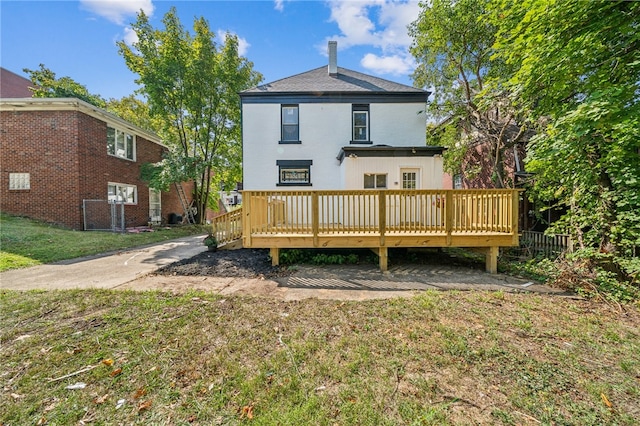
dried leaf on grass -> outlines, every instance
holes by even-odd
[[[613,404],[608,400],[607,396],[603,393],[601,393],[601,398],[603,402],[609,409],[613,409]]]
[[[98,405],[105,403],[109,395],[107,394],[106,394],[102,396],[94,399],[94,403]]]
[[[143,388],[140,388],[136,390],[133,396],[133,399],[138,399],[145,395],[146,395],[147,391]]]
[[[252,404],[242,407],[241,414],[240,418],[241,417],[242,418],[246,416],[249,420],[253,419],[253,404]]]
[[[114,362],[113,359],[109,359],[111,358],[102,360],[102,364],[106,365],[107,366],[112,366]]]
[[[118,368],[114,370],[110,373],[111,378],[112,377],[115,377],[121,374],[122,372],[122,368]]]
[[[138,404],[137,408],[138,412],[141,412],[150,409],[152,405],[152,400],[147,400]]]

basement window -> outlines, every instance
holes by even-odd
[[[277,165],[279,169],[279,180],[276,186],[311,186],[310,173],[310,167],[312,164],[312,160],[278,160]]]
[[[9,173],[9,190],[30,190],[30,173]]]

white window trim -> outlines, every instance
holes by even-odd
[[[107,124],[107,137],[108,139],[109,128],[114,129],[115,133],[115,136],[113,152],[110,152],[108,143],[107,146],[107,154],[118,158],[130,161],[136,161],[137,155],[137,139],[136,135],[127,131],[122,128],[113,125]],[[124,135],[124,152],[120,155],[117,145],[118,135],[119,133]],[[127,141],[126,143],[127,136],[132,137],[132,158],[128,158],[127,145]]]
[[[137,205],[138,201],[137,186],[135,185],[126,184],[113,182],[108,182],[108,186],[107,195],[109,202],[121,202],[119,195],[113,195],[109,194],[109,187],[114,185],[116,194],[117,194],[124,188],[133,189],[133,195],[134,201],[132,202],[125,201],[124,204],[127,205]]]
[[[30,190],[30,173],[9,173],[9,190]]]
[[[372,187],[367,188],[366,185],[363,184],[364,189],[384,189],[388,188],[388,174],[386,173],[365,173],[362,180],[366,179],[366,176],[373,176],[373,182],[374,186]],[[378,186],[377,180],[378,176],[385,176],[385,186]]]

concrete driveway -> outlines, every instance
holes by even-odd
[[[0,273],[0,288],[13,290],[95,288],[112,289],[150,273],[163,266],[179,260],[191,257],[207,249],[202,243],[203,235],[185,237],[160,244],[156,244],[99,255],[74,259],[22,269],[11,270]]]

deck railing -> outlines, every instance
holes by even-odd
[[[513,190],[346,190],[342,191],[243,191],[243,207],[245,211],[245,225],[251,236],[339,235],[360,234],[384,235],[401,234],[498,234],[517,235],[518,192]]]
[[[222,245],[239,239],[243,237],[242,224],[242,209],[237,209],[235,210],[213,218],[212,223],[212,233],[216,238],[219,245]]]
[[[214,219],[213,230],[220,244],[242,238],[243,247],[270,248],[273,263],[277,265],[280,248],[340,247],[345,248],[364,247],[371,248],[379,255],[381,270],[387,269],[387,251],[389,247],[473,247],[481,249],[486,253],[487,271],[496,272],[499,246],[518,246],[518,218],[519,190],[354,190],[322,191],[243,191],[243,208]]]

